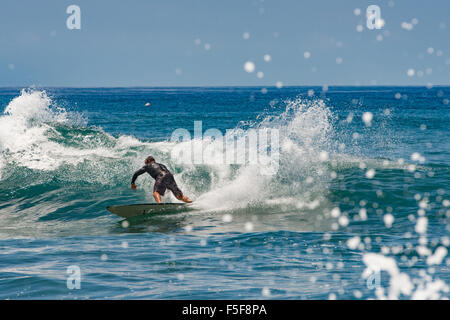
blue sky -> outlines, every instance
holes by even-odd
[[[78,87],[99,86],[212,86],[231,85],[274,86],[278,81],[286,85],[405,85],[450,85],[450,0],[419,0],[367,1],[351,0],[220,0],[100,1],[2,0],[0,6],[0,86],[74,86]],[[385,24],[381,30],[369,30],[366,26],[365,9],[372,4],[379,5]],[[68,15],[65,10],[71,3],[81,7],[81,30],[70,30],[65,26]],[[255,64],[255,72],[247,73],[243,66],[248,60]],[[402,23],[408,23],[413,30],[402,29]],[[265,54],[272,56],[268,63],[264,59]],[[362,33],[357,31],[358,24],[363,27]],[[361,14],[355,15],[356,8],[361,9]],[[244,39],[244,33],[248,33],[250,38]],[[309,58],[305,58],[305,52],[309,52]]]

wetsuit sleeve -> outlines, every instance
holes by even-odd
[[[144,167],[135,172],[132,178],[131,184],[132,182],[132,184],[135,183],[136,180],[138,176],[139,176],[146,172],[145,168]]]

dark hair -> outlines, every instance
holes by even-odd
[[[145,163],[150,162],[155,162],[155,161],[154,157],[150,156],[149,156],[145,159]]]

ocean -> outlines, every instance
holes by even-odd
[[[436,299],[449,298],[450,177],[450,87],[310,87],[54,88],[0,88],[0,299]],[[148,216],[128,221],[107,212],[106,206],[153,202],[153,180],[146,174],[138,178],[136,192],[130,189],[131,177],[149,154],[172,170],[180,189],[194,200],[193,210]],[[220,139],[204,139],[207,131],[221,133],[225,139],[248,139],[253,132],[277,132],[266,163],[227,161]],[[214,151],[199,162],[179,161],[191,151],[193,142]],[[175,141],[172,135],[178,129],[191,136],[193,140]],[[163,198],[163,202],[178,202],[169,191]],[[247,151],[258,152],[258,144]],[[178,158],[172,150],[181,151]]]

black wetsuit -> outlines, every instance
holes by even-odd
[[[171,172],[167,168],[165,165],[154,162],[146,165],[134,173],[131,183],[134,184],[138,176],[146,172],[153,178],[155,179],[155,183],[154,187],[153,192],[158,192],[162,197],[167,189],[171,190],[177,198],[181,197],[183,196],[182,192],[178,187]]]

